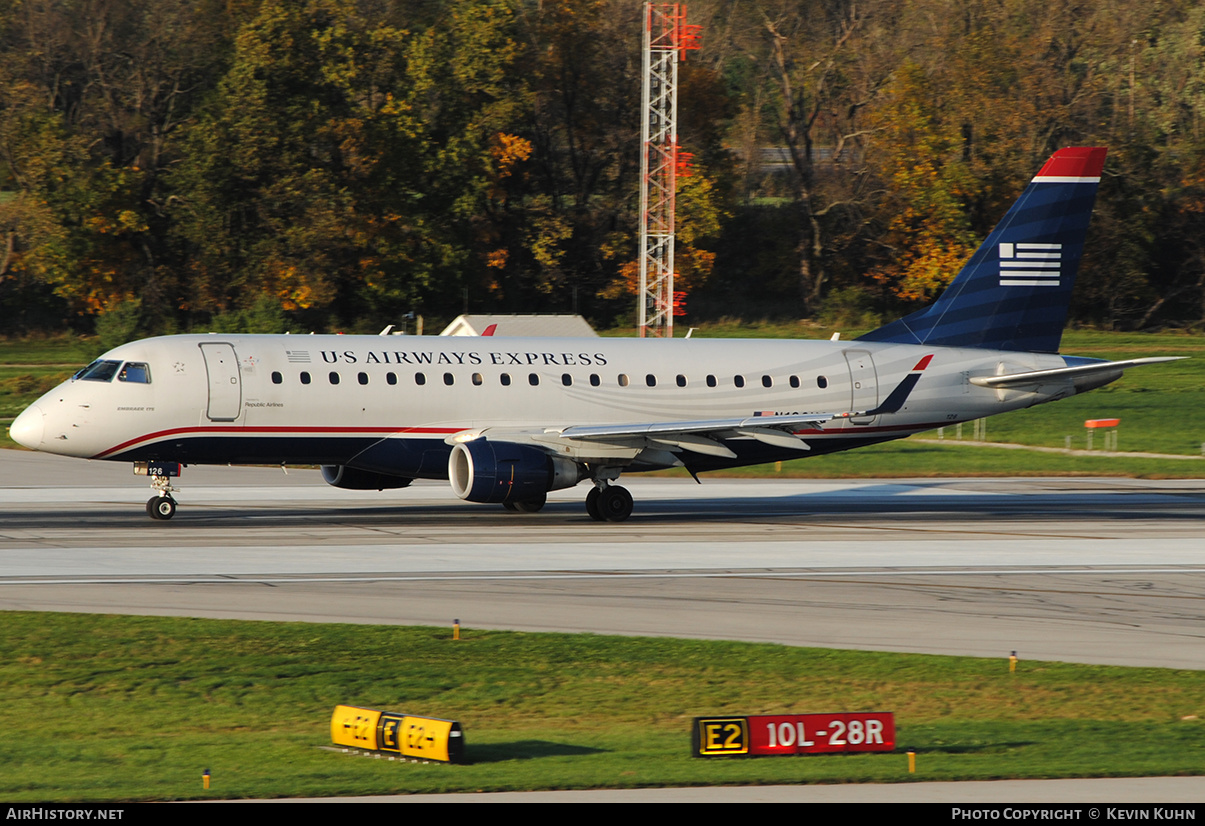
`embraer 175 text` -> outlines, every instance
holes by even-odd
[[[530,513],[543,507],[548,492],[591,481],[585,508],[593,519],[620,522],[632,513],[632,496],[615,482],[622,473],[682,466],[691,473],[830,453],[906,437],[917,432],[1068,397],[1115,381],[1127,367],[1172,359],[1150,358],[1111,362],[1057,354],[1106,149],[1069,147],[1054,154],[945,292],[930,306],[849,342],[274,335],[186,335],[146,339],[115,348],[30,406],[11,425],[12,438],[31,449],[90,459],[133,462],[158,491],[146,508],[155,519],[170,519],[176,511],[171,480],[185,464],[318,464],[330,485],[357,490],[402,488],[416,478],[447,479],[459,498]]]

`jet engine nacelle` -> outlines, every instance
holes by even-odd
[[[455,445],[449,459],[449,478],[453,490],[460,499],[481,503],[516,502],[540,498],[548,492],[574,486],[582,477],[581,467],[570,459],[552,455],[532,446],[478,439]]]
[[[402,488],[410,485],[413,479],[405,477],[384,474],[337,465],[322,465],[321,470],[322,476],[327,483],[338,488],[354,490],[378,490]]]

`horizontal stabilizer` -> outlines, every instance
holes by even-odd
[[[1084,365],[1033,371],[996,376],[982,376],[972,377],[968,380],[974,385],[991,388],[1006,388],[1047,383],[1051,380],[1064,378],[1073,379],[1102,374],[1117,373],[1134,366],[1179,360],[1187,357],[1152,357],[1112,362],[1102,362]]]

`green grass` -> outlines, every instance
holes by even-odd
[[[1006,660],[820,650],[761,644],[468,630],[454,643],[448,629],[229,621],[17,612],[0,614],[0,703],[6,735],[0,742],[0,799],[62,801],[298,796],[654,786],[1205,774],[1205,676],[1200,672],[1025,662],[1010,676]],[[838,711],[887,709],[896,713],[898,745],[917,750],[919,771],[911,776],[901,754],[702,760],[688,757],[691,717],[698,715]],[[470,766],[390,763],[327,751],[330,714],[340,702],[458,720],[464,725]],[[213,773],[213,789],[201,790],[202,770]]]
[[[76,369],[64,369],[37,367],[21,367],[17,368],[0,365],[0,421],[10,421],[36,399],[67,379],[74,373]]]
[[[0,338],[0,364],[75,365],[77,369],[93,360],[101,352],[101,346],[95,337],[79,337],[58,336],[38,338]]]
[[[88,363],[98,354],[99,345],[95,339],[72,337],[29,339],[0,339],[0,423],[9,422],[26,407],[40,396],[71,376],[76,370]],[[0,446],[16,447],[6,434]]]

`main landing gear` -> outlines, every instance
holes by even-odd
[[[622,522],[629,518],[633,510],[633,498],[626,488],[612,484],[607,479],[596,479],[585,500],[587,513],[596,521]],[[546,494],[536,498],[504,502],[503,507],[508,511],[522,513],[536,513],[545,506],[547,499]],[[153,518],[170,518],[170,516],[159,517],[152,513]],[[150,513],[151,505],[155,500],[147,504]]]
[[[597,483],[587,496],[585,503],[588,514],[596,521],[622,522],[629,518],[633,510],[633,499],[630,492],[625,488],[602,481]]]

